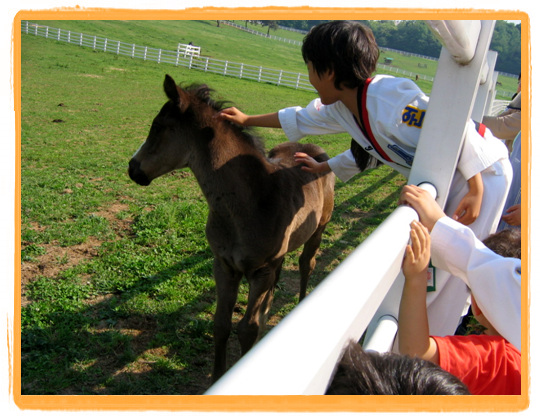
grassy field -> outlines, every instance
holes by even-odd
[[[202,394],[209,386],[213,356],[212,317],[215,306],[214,284],[211,270],[212,258],[204,234],[207,205],[190,171],[173,172],[145,188],[134,185],[127,176],[127,162],[145,138],[153,118],[165,100],[161,85],[166,72],[180,82],[206,82],[216,90],[217,99],[227,99],[251,113],[270,111],[289,105],[307,103],[314,94],[126,58],[26,35],[22,36],[21,251],[22,306],[21,311],[21,356],[22,394]],[[347,184],[337,183],[335,215],[325,235],[317,269],[311,282],[310,291],[393,210],[403,178],[386,167],[359,176]],[[298,303],[297,253],[287,259],[272,312],[271,328]],[[334,156],[348,147],[350,137],[346,136],[310,138]],[[260,130],[268,148],[287,139],[278,130]],[[246,303],[247,286],[243,285],[235,314],[235,322],[242,316]],[[235,335],[231,339],[232,361],[240,355]]]

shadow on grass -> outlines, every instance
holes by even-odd
[[[40,311],[40,320],[26,319],[21,338],[21,358],[22,394],[51,395],[61,394],[76,395],[86,394],[129,395],[202,395],[211,385],[211,371],[213,363],[212,317],[215,300],[214,288],[212,284],[179,307],[175,307],[174,300],[166,297],[161,298],[157,287],[182,275],[187,267],[198,267],[197,272],[210,279],[211,272],[205,265],[211,258],[211,252],[206,250],[164,269],[153,275],[141,277],[126,290],[91,298],[84,302],[49,306],[51,311]],[[316,270],[310,283],[311,289],[326,277],[324,271],[336,261],[336,256],[344,250],[343,240],[348,242],[346,248],[357,241],[362,229],[382,222],[400,193],[397,189],[371,207],[370,213],[353,219],[352,224],[337,240],[320,251]],[[284,269],[281,280],[287,282],[285,290],[278,288],[271,315],[283,308],[293,308],[298,301],[299,273]],[[396,172],[391,172],[335,208],[334,215],[350,215],[350,206],[360,206],[363,201],[397,176]],[[156,311],[132,313],[131,305],[142,301],[149,296],[159,303],[170,302],[170,307]],[[236,362],[240,357],[238,342],[233,326],[229,347],[230,364]],[[43,304],[36,302],[29,305],[25,313],[29,315]],[[240,305],[235,314],[236,322],[242,315]],[[347,185],[338,183],[336,189]]]

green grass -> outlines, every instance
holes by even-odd
[[[161,86],[166,72],[178,81],[207,83],[216,90],[216,98],[229,100],[250,113],[268,112],[289,105],[305,104],[315,97],[312,93],[140,61],[31,36],[22,35],[21,229],[22,249],[21,370],[23,394],[202,394],[209,386],[213,355],[212,329],[215,300],[211,255],[204,234],[207,205],[190,170],[172,173],[155,181],[150,187],[138,187],[127,176],[127,162],[146,137],[152,119],[166,100]],[[386,167],[359,175],[348,184],[337,183],[335,214],[325,236],[316,273],[311,282],[310,291],[393,210],[403,178]],[[299,281],[296,266],[298,253],[292,253],[287,259],[272,312],[271,328],[297,304]],[[333,156],[349,147],[350,136],[308,138],[325,148]],[[280,130],[258,130],[268,148],[287,139]],[[241,287],[235,322],[242,316],[247,300],[247,285]],[[233,361],[239,358],[239,346],[233,333],[230,348]]]

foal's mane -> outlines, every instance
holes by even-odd
[[[200,84],[194,83],[182,88],[187,92],[203,102],[215,111],[218,112],[230,106],[232,103],[226,100],[216,101],[212,98],[212,94],[215,90],[212,89],[205,84]],[[232,123],[229,123],[235,132],[237,137],[251,144],[266,157],[266,152],[264,144],[261,138],[253,135],[248,128],[242,127]]]

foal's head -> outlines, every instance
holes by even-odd
[[[202,146],[214,137],[214,131],[209,125],[213,115],[221,107],[221,103],[215,103],[210,97],[210,89],[204,85],[200,86],[194,85],[185,89],[178,87],[173,79],[167,74],[164,83],[164,89],[168,100],[154,119],[147,139],[134,155],[129,164],[129,174],[132,180],[141,185],[149,185],[152,180],[173,170],[190,166],[193,152],[197,146]]]

